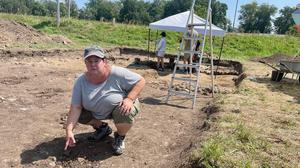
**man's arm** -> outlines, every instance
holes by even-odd
[[[65,148],[63,149],[67,150],[68,146],[72,147],[75,146],[76,141],[75,140],[74,136],[73,131],[78,120],[82,109],[82,107],[78,105],[71,105],[70,108],[68,117],[67,121],[66,130],[66,141]]]
[[[144,87],[146,82],[144,78],[142,76],[141,78],[133,87],[128,94],[126,98],[128,98],[134,101],[138,96]]]
[[[121,113],[124,115],[129,115],[130,112],[133,105],[134,100],[137,99],[138,96],[144,87],[146,83],[145,79],[142,76],[141,78],[133,87],[128,94],[126,98],[124,98],[122,102],[120,104],[121,109]]]

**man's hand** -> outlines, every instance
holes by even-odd
[[[126,99],[123,99],[122,103],[121,101],[119,105],[121,110],[121,115],[126,115],[126,116],[130,114],[131,110],[131,109],[133,106],[133,100],[129,98],[124,98]]]
[[[67,148],[69,147],[73,147],[77,144],[76,143],[73,132],[71,131],[67,131],[66,140],[64,151],[65,150],[69,149]]]

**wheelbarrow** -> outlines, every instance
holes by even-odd
[[[280,60],[275,66],[268,63],[264,61],[260,60],[259,62],[267,65],[274,69],[272,72],[271,80],[273,81],[277,81],[278,82],[289,73],[292,73],[292,80],[296,75],[296,80],[297,78],[300,84],[300,60],[295,59],[299,56],[300,52],[300,48],[297,53],[292,60]]]
[[[271,77],[271,80],[274,81],[278,82],[281,81],[282,77],[283,79],[284,74],[283,70],[277,65],[275,66],[271,64],[261,60],[259,62],[264,64],[267,65],[273,69]]]
[[[292,60],[294,61],[286,60],[281,60],[279,61],[280,69],[281,69],[287,73],[292,73],[292,78],[293,80],[295,74],[296,78],[296,80],[297,78],[300,83],[300,61]]]

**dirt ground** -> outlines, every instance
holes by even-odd
[[[110,64],[126,67],[144,76],[147,82],[145,88],[140,96],[142,111],[136,118],[136,123],[126,137],[126,149],[124,154],[120,156],[114,156],[111,151],[111,146],[113,139],[112,135],[100,142],[94,143],[87,142],[86,137],[94,130],[88,126],[78,125],[75,131],[77,142],[77,146],[67,153],[63,151],[65,140],[64,126],[66,121],[74,79],[81,73],[85,71],[81,50],[29,50],[35,45],[58,44],[67,45],[73,42],[62,36],[47,36],[26,25],[10,21],[0,20],[0,106],[0,128],[0,167],[77,167],[184,167],[191,150],[195,148],[197,144],[209,132],[203,132],[207,115],[201,109],[207,105],[212,99],[211,94],[211,82],[209,66],[204,66],[201,70],[201,81],[196,108],[191,110],[192,102],[186,98],[178,97],[172,97],[168,104],[164,103],[167,93],[167,88],[171,78],[172,71],[168,69],[164,72],[159,72],[149,67],[155,67],[155,59],[147,57],[146,53],[132,49],[108,49]],[[225,106],[230,111],[239,111],[243,120],[248,121],[253,125],[258,125],[268,123],[266,119],[271,118],[270,125],[279,122],[297,125],[299,118],[295,118],[283,120],[281,116],[288,117],[283,111],[298,109],[299,97],[297,88],[286,93],[274,94],[273,83],[270,83],[270,68],[260,63],[247,61],[242,63],[231,61],[220,61],[215,80],[215,91],[233,100]],[[239,85],[241,81],[246,78],[245,83],[262,93],[253,92],[254,99],[243,98],[246,103],[239,105],[242,95],[236,94],[235,85]],[[291,152],[280,146],[274,146],[274,150],[278,148],[279,154],[273,151],[269,154],[273,156],[272,161],[277,157],[286,159],[290,163],[298,159],[297,151]],[[295,143],[293,150],[299,147],[298,128],[291,131],[284,129],[276,133],[276,137],[288,137],[291,133],[291,144]],[[283,58],[291,58],[280,55],[274,55],[268,58],[253,60],[274,63]],[[187,90],[187,85],[180,83],[176,83],[175,88],[181,90]],[[294,80],[284,79],[284,84],[295,88]],[[278,130],[277,126],[270,130],[264,128],[264,136]],[[267,104],[267,108],[262,108],[266,112],[252,114],[253,108],[258,111]],[[278,114],[275,119],[269,116],[274,116],[274,111],[281,109],[282,116]],[[281,104],[283,100],[290,103],[288,108]],[[251,105],[251,101],[259,101],[256,106]],[[244,64],[247,74],[241,73]],[[287,154],[282,157],[284,153],[291,153],[295,157],[291,157]],[[185,76],[182,72],[179,76]],[[108,121],[110,125],[114,124]]]
[[[15,21],[5,20],[0,19],[0,49],[6,49],[14,47],[25,48],[31,48],[35,46],[39,46],[42,45],[44,46],[57,45],[55,46],[71,44],[73,42],[72,41],[65,37],[60,35],[47,35],[38,31],[32,27]]]
[[[211,100],[210,77],[203,73],[201,80],[201,89],[195,110],[191,109],[192,101],[185,98],[173,97],[168,104],[164,103],[172,71],[168,69],[162,73],[150,68],[155,60],[150,58],[151,65],[145,66],[145,62],[149,62],[144,52],[128,52],[129,50],[109,50],[110,64],[126,67],[144,76],[147,82],[146,86],[140,97],[142,111],[136,118],[136,123],[126,138],[126,152],[120,156],[114,156],[111,151],[112,135],[100,142],[94,143],[88,143],[85,139],[94,129],[84,125],[78,125],[75,131],[77,142],[77,146],[67,153],[63,151],[65,135],[64,126],[67,116],[73,83],[77,75],[85,71],[81,50],[31,50],[36,45],[46,46],[50,44],[59,45],[67,45],[73,42],[62,36],[49,36],[39,32],[30,26],[12,21],[0,20],[0,103],[1,107],[0,112],[1,119],[0,126],[0,167],[136,167],[173,167],[180,166],[199,137],[203,120],[207,116],[199,110]],[[227,75],[237,73],[234,67],[219,67],[220,74],[228,74],[218,76],[216,80],[217,92],[229,92],[235,87],[232,78],[237,75]],[[186,89],[185,85],[176,82],[177,89]],[[208,67],[202,72],[209,72]],[[114,124],[108,121],[110,125]]]
[[[75,131],[78,141],[77,145],[68,156],[63,155],[64,140],[65,132],[63,128],[68,110],[73,82],[76,76],[85,70],[81,51],[62,51],[58,50],[50,51],[2,51],[0,59],[0,102],[1,106],[0,113],[1,118],[0,143],[0,154],[1,167],[129,167],[176,167],[183,161],[186,153],[193,146],[201,132],[202,122],[206,115],[199,110],[211,99],[211,95],[204,92],[198,96],[196,110],[191,110],[191,100],[179,97],[172,97],[168,104],[163,103],[167,93],[167,85],[170,80],[172,71],[159,72],[144,65],[134,63],[137,57],[143,61],[148,60],[145,55],[131,54],[109,53],[115,58],[110,60],[110,64],[126,67],[144,76],[147,82],[146,86],[140,97],[142,105],[142,112],[138,115],[134,126],[127,136],[126,141],[126,152],[120,156],[113,156],[111,151],[112,135],[103,141],[96,143],[89,143],[84,139],[94,130],[87,126],[79,125]],[[234,88],[233,75],[217,76],[216,81],[219,91],[229,91]],[[202,88],[208,87],[210,83],[210,75],[202,74]]]
[[[66,121],[74,78],[86,70],[82,59],[82,50],[32,50],[31,47],[35,45],[58,44],[67,45],[73,42],[62,36],[47,36],[26,25],[10,21],[0,20],[0,104],[0,146],[0,167],[58,167],[167,167],[184,167],[187,157],[208,132],[203,132],[207,116],[201,109],[207,105],[212,99],[211,94],[211,79],[209,74],[210,70],[208,66],[203,66],[201,70],[201,79],[199,92],[195,109],[191,110],[192,102],[186,98],[173,96],[167,105],[164,101],[167,94],[167,88],[171,78],[172,70],[168,69],[164,72],[158,72],[150,67],[155,67],[155,59],[151,57],[149,61],[146,52],[133,49],[108,49],[110,64],[126,67],[144,76],[147,82],[145,88],[140,96],[142,111],[136,118],[136,123],[126,137],[126,149],[124,154],[120,156],[114,156],[111,151],[111,146],[113,139],[112,135],[100,142],[94,143],[87,142],[86,137],[94,130],[88,126],[78,124],[76,131],[77,146],[68,152],[64,152],[65,134],[64,126]],[[240,95],[234,94],[237,86],[243,79],[247,79],[245,83],[253,86],[265,95],[255,93],[253,99],[258,100],[263,99],[256,108],[264,107],[266,101],[274,103],[292,99],[289,95],[296,98],[299,104],[299,92],[292,90],[287,95],[281,94],[275,97],[272,89],[264,89],[270,86],[270,67],[257,62],[243,62],[243,65],[235,61],[221,61],[216,69],[218,75],[215,79],[215,91],[224,95],[229,99],[234,99],[226,106],[232,106],[228,111],[235,109],[242,111],[241,115],[245,115],[245,122],[251,116],[259,119],[255,124],[265,123],[265,118],[272,116],[274,111],[283,108],[279,102],[278,106],[271,105],[264,109],[271,112],[260,113],[266,116],[255,116],[251,114],[253,105],[244,106],[235,105],[241,101]],[[281,55],[275,55],[262,59],[252,59],[256,61],[262,61],[273,63],[283,58],[291,58]],[[187,85],[181,83],[174,83],[177,90],[187,90]],[[297,129],[292,131],[292,142],[298,142]],[[289,79],[282,81],[294,86],[294,81]],[[283,116],[278,116],[269,123],[277,122]],[[285,129],[277,135],[287,137]],[[273,131],[266,130],[266,134],[277,131],[277,126]],[[244,64],[247,74],[241,73]],[[179,76],[186,76],[183,72],[179,71]],[[298,109],[298,105],[292,108]],[[108,121],[112,127],[112,122]],[[253,119],[249,121],[257,121]]]

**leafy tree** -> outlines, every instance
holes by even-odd
[[[215,3],[212,3],[212,21],[214,25],[215,23],[215,25],[220,27],[224,29],[226,29],[227,22],[228,22],[226,18],[226,12],[228,8],[226,4],[222,3],[221,3],[218,1],[212,1]]]
[[[45,0],[41,2],[45,5],[45,7],[47,10],[47,16],[56,16],[57,10],[57,3],[53,1],[48,0]]]
[[[254,32],[255,30],[254,26],[256,22],[256,15],[258,8],[258,4],[256,2],[252,2],[254,3],[248,4],[241,6],[240,14],[239,18],[240,22],[240,29],[243,29],[244,32]]]
[[[240,22],[240,30],[241,30],[248,33],[258,32],[263,33],[269,33],[272,31],[272,27],[271,22],[272,21],[271,16],[272,16],[276,13],[277,9],[274,5],[263,4],[260,6],[255,2],[241,6],[240,14],[239,18]]]
[[[164,12],[163,17],[167,17],[178,13],[184,12],[190,9],[192,2],[192,0],[170,0],[169,2],[168,0],[164,8]]]
[[[216,0],[212,0],[211,9],[212,7],[212,20],[213,24],[225,29],[227,24],[226,13],[227,9],[228,9],[227,5]],[[171,0],[166,3],[164,10],[164,17],[186,11],[190,9],[192,2],[191,0]],[[209,1],[207,0],[198,0],[195,2],[195,6],[194,10],[196,14],[205,19],[206,19],[207,15],[207,9]]]
[[[79,10],[77,5],[75,1],[71,1],[71,10],[70,8],[71,12],[70,14],[72,18],[73,17],[77,18],[79,15]]]
[[[112,8],[111,9],[112,17],[118,19],[119,18],[119,14],[122,7],[122,3],[120,1],[116,1],[115,3],[114,1]]]
[[[77,18],[79,14],[79,10],[75,1],[74,0],[65,0],[66,9],[68,9],[68,5],[69,1],[70,1],[70,16],[73,17]]]
[[[206,19],[207,15],[208,0],[200,0],[195,2],[195,6],[194,10],[196,14],[202,18]],[[212,6],[214,2],[214,1],[215,0],[212,0]]]
[[[38,2],[36,2],[32,4],[31,13],[33,15],[46,16],[47,12],[47,10],[44,5]]]
[[[271,16],[274,16],[276,14],[277,10],[277,8],[275,6],[271,5],[271,6],[267,4],[262,4],[259,8],[258,13],[257,11],[256,17],[258,18],[257,21],[256,26],[257,30],[261,33],[270,33],[272,30],[272,26],[271,22],[272,22]]]
[[[100,5],[96,11],[97,11],[96,14],[96,18],[97,20],[101,18],[102,17],[106,18],[106,19],[110,20],[114,17],[116,16],[115,13],[112,12],[114,8],[115,10],[117,9],[115,8],[114,7],[114,3],[109,1],[102,1],[100,4]],[[119,12],[120,11],[113,11],[115,12]]]
[[[25,14],[28,12],[28,7],[26,5],[26,1],[14,0],[1,0],[0,3],[0,10],[1,10],[0,12],[12,13],[16,13]]]
[[[86,5],[86,10],[85,8],[86,16],[89,19],[97,19],[96,17],[98,8],[100,7],[101,9],[101,4],[102,0],[89,0],[87,4]]]
[[[113,2],[106,0],[89,0],[84,9],[80,11],[80,18],[89,19],[94,19],[98,20],[102,17],[108,20],[110,20],[115,17],[115,19],[118,15],[120,9],[119,4],[118,2]]]
[[[130,23],[140,23],[145,24],[150,22],[150,17],[148,13],[147,12],[147,8],[146,3],[143,2],[145,1],[137,0],[122,0],[121,2],[123,7],[121,8],[120,13],[120,21]]]
[[[64,5],[66,4],[60,3],[60,12],[61,16],[67,16],[68,14],[68,10],[66,6]]]
[[[79,18],[82,19],[90,19],[88,20],[93,19],[95,20],[94,12],[90,9],[86,8],[82,8],[84,9],[80,9],[79,12]]]
[[[150,4],[150,8],[149,6],[147,13],[148,12],[151,18],[151,22],[161,19],[164,13],[164,7],[166,3],[164,0],[155,0]]]
[[[277,17],[274,23],[275,29],[278,34],[284,34],[288,31],[291,26],[295,25],[294,21],[292,17],[292,14],[295,9],[287,6],[285,7],[284,8],[280,10],[280,14],[282,14],[278,17]]]

